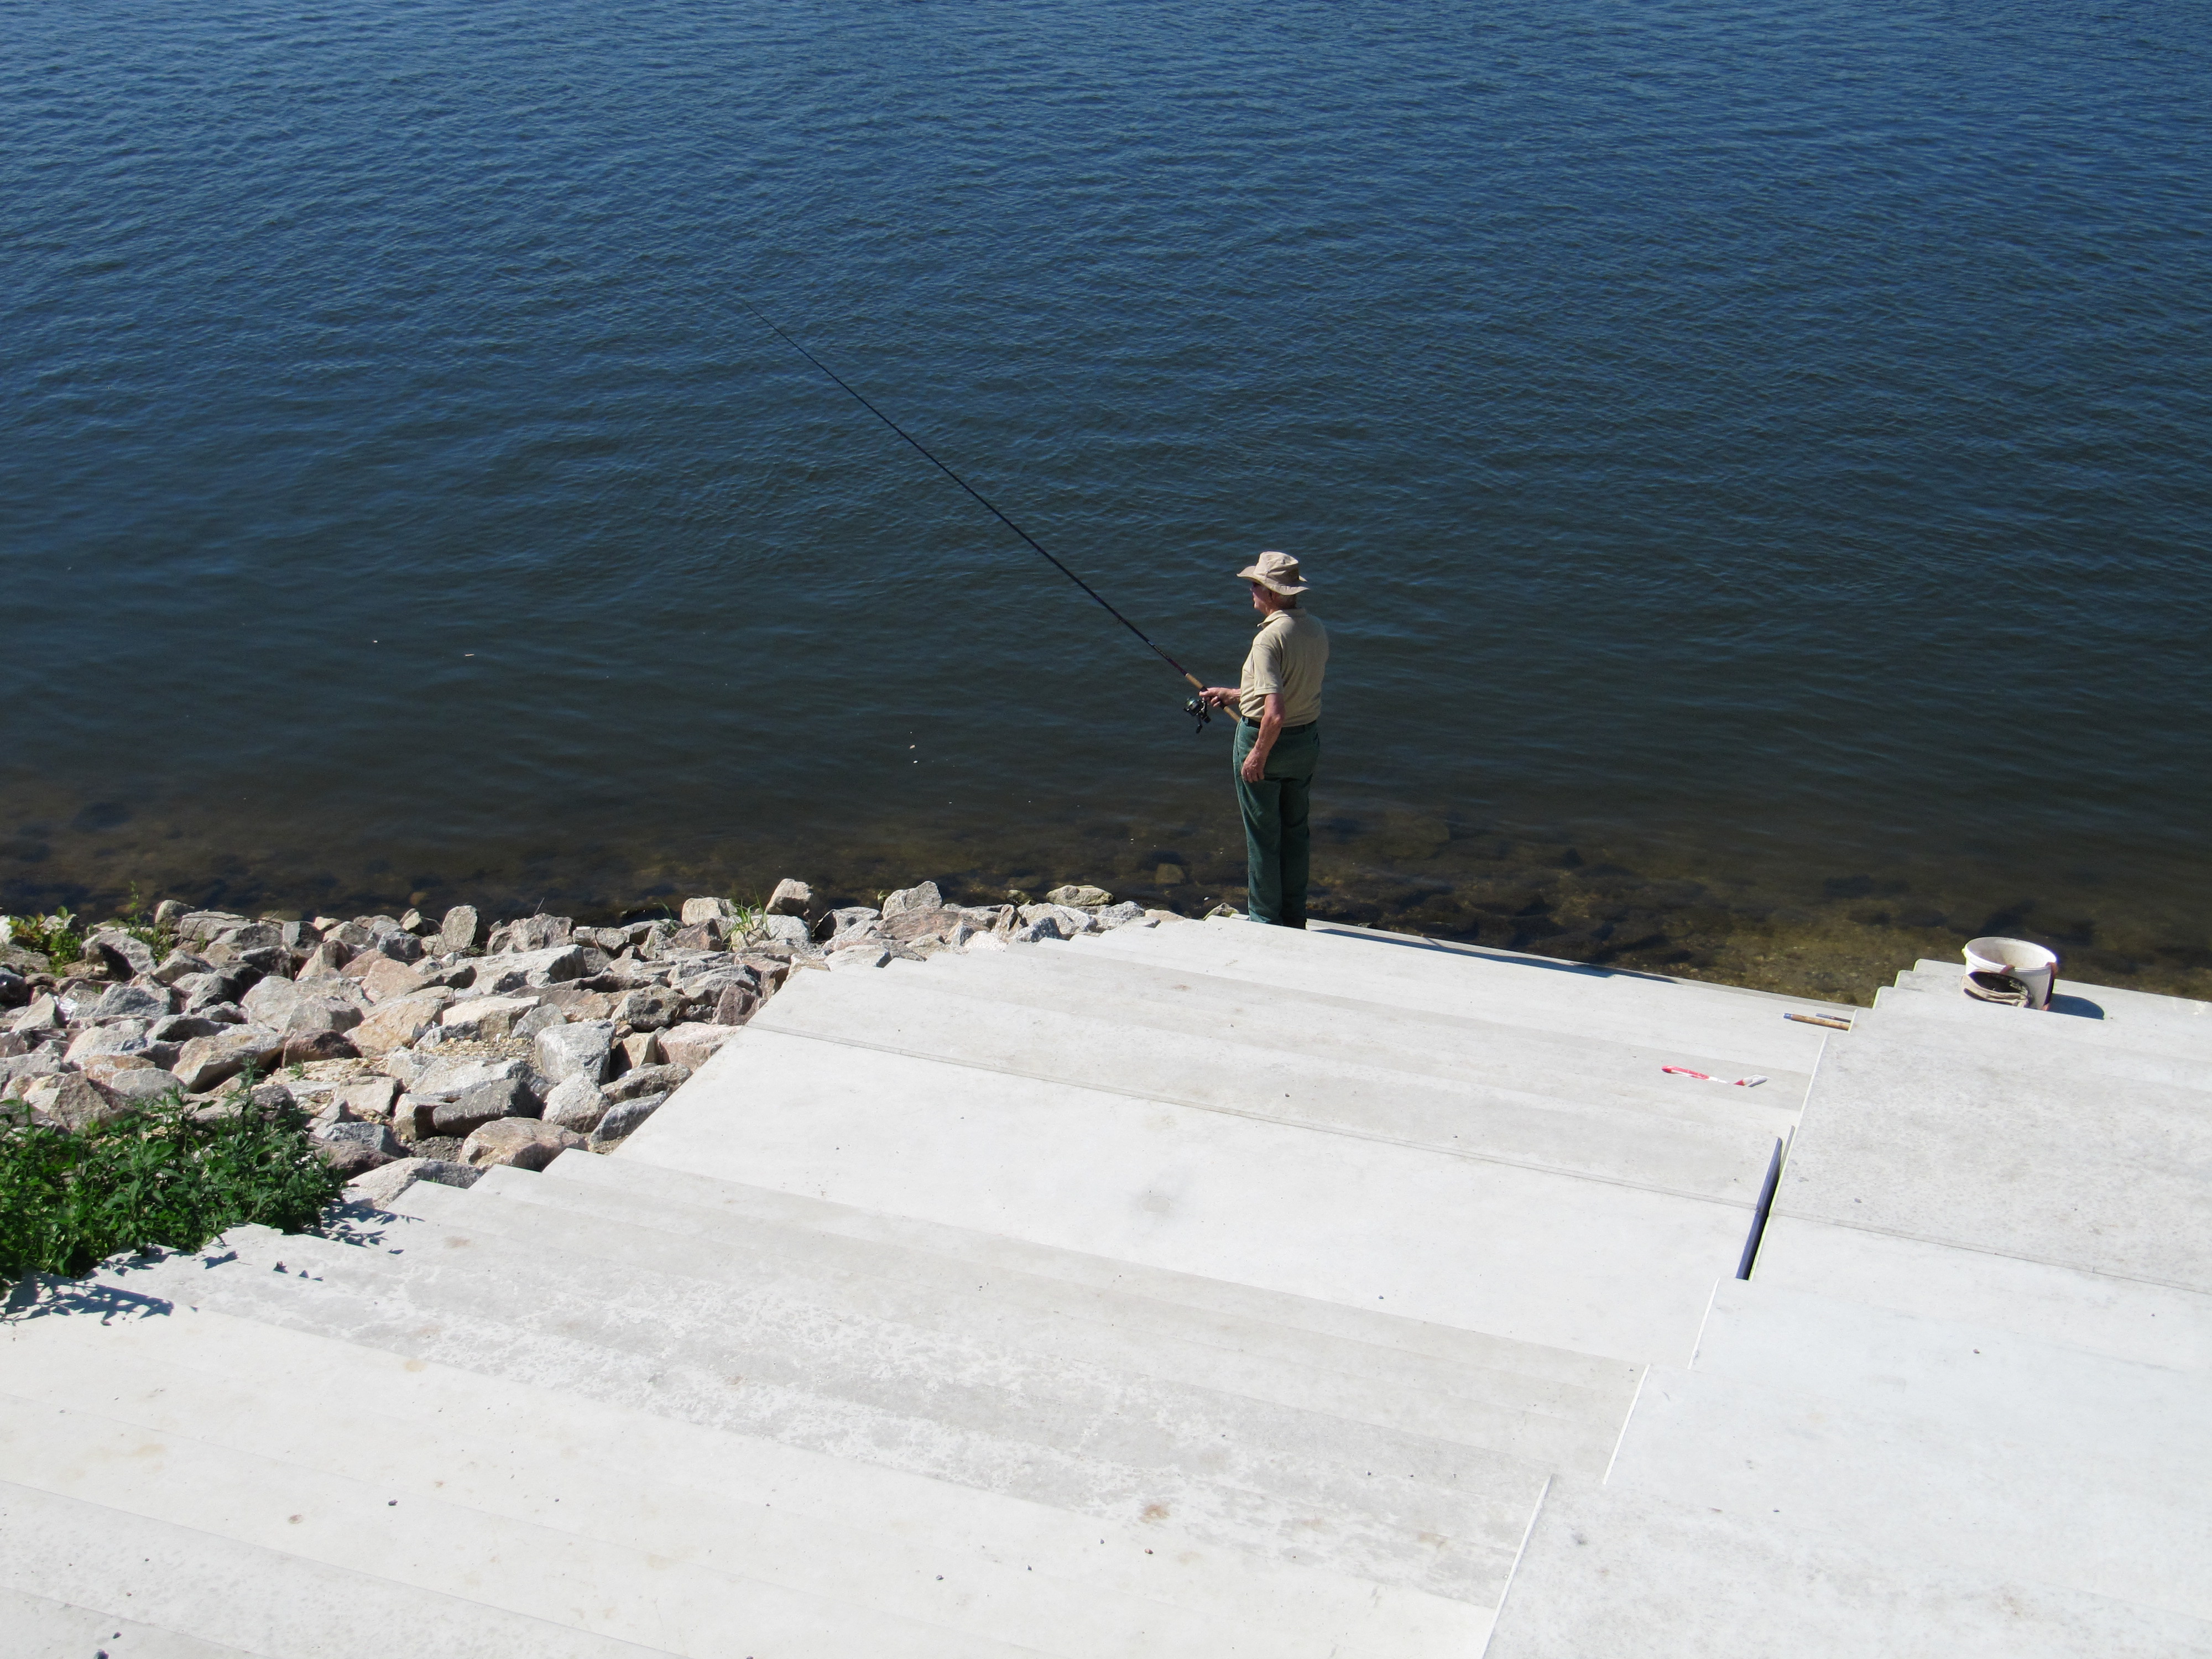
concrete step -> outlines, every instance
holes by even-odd
[[[1789,1011],[1837,1013],[1836,1006],[1630,972],[1448,950],[1423,940],[1290,930],[1224,921],[1199,927],[1131,928],[1034,947],[1147,960],[1263,985],[1355,996],[1408,1007],[1556,1031],[1575,1038],[1596,1033],[1612,1041],[1730,1056],[1739,1073],[1808,1073],[1819,1054],[1822,1030],[1784,1019]]]
[[[2061,963],[2057,1000],[2074,1006],[2076,1017],[2127,1025],[2157,1026],[2179,1035],[2212,1042],[2212,1002],[2087,981],[2072,977]],[[1955,989],[1965,971],[1963,962],[1923,959],[1898,978],[1935,988]]]
[[[122,1607],[136,1623],[219,1652],[242,1651],[270,1659],[483,1659],[526,1654],[533,1659],[641,1659],[666,1651],[601,1637],[549,1620],[501,1611],[468,1596],[447,1596],[316,1557],[311,1540],[343,1538],[347,1534],[330,1514],[275,1507],[249,1493],[238,1501],[240,1512],[258,1533],[283,1528],[278,1545],[267,1546],[0,1477],[0,1587],[109,1613]],[[86,1464],[153,1466],[158,1458],[141,1436],[112,1457],[86,1449]],[[13,1434],[21,1425],[12,1413],[0,1428]],[[88,1649],[69,1653],[69,1659],[91,1659]]]
[[[1071,1297],[1120,1292],[1257,1326],[1270,1326],[1441,1362],[1450,1374],[1504,1373],[1525,1378],[1539,1391],[1558,1387],[1572,1398],[1591,1396],[1625,1407],[1642,1372],[1639,1366],[1375,1310],[1043,1246],[999,1235],[940,1225],[617,1157],[562,1158],[537,1178],[550,1187],[618,1194],[629,1200],[628,1219],[661,1216],[668,1227],[714,1230],[726,1219],[738,1228],[730,1237],[742,1241],[749,1224],[762,1223],[837,1238],[892,1244],[927,1256],[949,1259],[997,1281],[1011,1274],[1064,1286]],[[492,1189],[519,1190],[494,1171]]]
[[[1313,1561],[1355,1576],[1492,1606],[1543,1477],[1532,1465],[1412,1436],[1176,1388],[1077,1374],[1013,1356],[964,1352],[896,1329],[779,1307],[771,1290],[748,1299],[703,1280],[671,1285],[661,1274],[629,1267],[562,1283],[531,1271],[529,1251],[495,1235],[399,1218],[374,1249],[241,1230],[227,1238],[238,1259],[215,1271],[161,1270],[144,1282],[226,1311],[553,1388],[1085,1514],[1133,1520],[1146,1508],[1221,1545],[1274,1560]]]
[[[1272,984],[1291,984],[1376,998],[1381,988],[1401,1005],[1583,1035],[1599,1028],[1615,1040],[1689,1045],[1755,1061],[1758,1071],[1808,1071],[1821,1030],[1783,1020],[1783,1013],[1850,1014],[1846,1006],[1650,973],[1467,947],[1393,933],[1328,929],[1304,931],[1223,921],[1196,927],[1130,927],[1084,936],[1059,948],[1126,956]]]
[[[2146,1045],[2142,1027],[1978,1003],[1951,989],[1889,987],[1877,990],[1874,1009],[1860,1012],[1854,1031],[1875,1031],[1957,1053],[1983,1056],[1992,1064],[2018,1068],[2045,1057],[2063,1063],[2094,1065],[2112,1079],[2212,1091],[2212,1064]]]
[[[1840,1037],[1823,1064],[1778,1186],[1773,1214],[1978,1249],[2198,1292],[2212,1292],[2212,1235],[2199,1221],[2212,1155],[2212,1102],[2203,1091],[2113,1079],[2091,1054],[2068,1060],[2039,1055],[2031,1068],[1899,1039],[1879,1028]]]
[[[1728,1056],[1678,1047],[1650,1047],[1456,1014],[1401,1007],[1344,991],[1292,990],[1135,958],[1074,949],[1044,948],[890,964],[878,975],[813,975],[796,989],[795,1006],[825,1004],[833,994],[816,981],[863,991],[892,985],[1019,1009],[1115,1020],[1145,1034],[1257,1043],[1308,1059],[1520,1103],[1529,1100],[1620,1108],[1729,1127],[1754,1122],[1779,1133],[1794,1119],[1810,1073],[1777,1072],[1755,1090],[1717,1090],[1669,1076],[1660,1068],[1674,1064],[1711,1074],[1741,1075]],[[781,1018],[781,998],[756,1018]]]
[[[21,1591],[0,1589],[0,1629],[7,1632],[7,1651],[16,1659],[87,1659],[97,1654],[113,1659],[232,1659],[246,1650],[210,1643],[113,1614]]]
[[[2029,1582],[2021,1574],[1964,1570],[1882,1542],[1823,1534],[1786,1523],[1769,1511],[1680,1504],[1621,1486],[1556,1481],[1531,1531],[1486,1659],[1589,1659],[1623,1654],[1649,1659],[2172,1659],[2212,1655],[2212,1624],[2114,1598]]]
[[[1638,1361],[1686,1356],[1712,1282],[1741,1265],[1763,1169],[1748,1174],[1740,1201],[1665,1193],[876,1051],[839,1048],[769,1030],[744,1030],[627,1143],[622,1157],[1085,1253],[1389,1311],[1534,1343]]]
[[[1777,1215],[1765,1229],[1752,1283],[1828,1296],[1933,1318],[1984,1322],[2009,1333],[2142,1363],[2199,1370],[2212,1370],[2212,1296],[2124,1277],[1800,1218]]]
[[[1162,1654],[1463,1651],[1437,1643],[1480,1638],[1487,1612],[1315,1571],[1288,1571],[1210,1548],[1156,1522],[1116,1526],[597,1404],[207,1314],[124,1328],[47,1333],[33,1367],[18,1362],[0,1371],[0,1383],[42,1405],[82,1404],[171,1446],[179,1439],[280,1465],[271,1497],[307,1472],[368,1482],[416,1523],[424,1508],[480,1513],[479,1552],[508,1523],[550,1531],[587,1565],[562,1574],[560,1595],[608,1608],[632,1592],[596,1582],[629,1571],[665,1601],[670,1579],[724,1577],[729,1638],[750,1644],[767,1632],[745,1602],[763,1586],[826,1604],[814,1638],[836,1651],[840,1625],[890,1618],[1006,1650],[1076,1655]]]
[[[1023,1405],[1111,1389],[1113,1415],[1133,1414],[1155,1390],[1196,1391],[1192,1399],[1144,1405],[1185,1420],[1224,1419],[1238,1401],[1294,1414],[1285,1442],[1319,1457],[1316,1416],[1550,1466],[1560,1459],[1602,1466],[1626,1414],[1626,1401],[1577,1399],[1553,1389],[1534,1401],[1523,1377],[1458,1377],[1439,1363],[1123,1297],[1099,1298],[1079,1313],[1048,1284],[1004,1276],[986,1281],[967,1266],[799,1233],[736,1240],[644,1228],[571,1201],[588,1194],[518,1173],[511,1182],[462,1193],[431,1186],[402,1196],[397,1206],[482,1242],[488,1232],[514,1242],[534,1261],[554,1243],[623,1267],[724,1285],[746,1312],[803,1327],[791,1372],[827,1389],[842,1369],[820,1331],[825,1317],[848,1329],[873,1364],[872,1384],[888,1370],[941,1376],[957,1352],[966,1371],[1017,1364],[1019,1376],[1005,1384]],[[1256,1449],[1279,1426],[1270,1411],[1231,1431],[1240,1445]],[[1365,1468],[1386,1453],[1356,1437],[1334,1455]],[[746,1327],[747,1348],[757,1366],[763,1333]]]
[[[530,1234],[504,1206],[520,1203],[556,1228],[572,1228],[584,1217],[609,1229],[599,1242],[576,1241],[595,1255],[709,1279],[749,1291],[771,1275],[780,1293],[835,1312],[893,1321],[946,1338],[1202,1388],[1481,1448],[1546,1467],[1603,1468],[1632,1400],[1636,1368],[1613,1364],[1581,1386],[1559,1380],[1560,1361],[1582,1358],[1488,1342],[1476,1365],[1287,1324],[1053,1277],[979,1266],[972,1260],[744,1218],[605,1184],[495,1170],[465,1195],[441,1188],[404,1194],[397,1206],[457,1227],[491,1228],[519,1238]]]
[[[981,1654],[1008,1659],[1025,1650],[878,1614],[693,1565],[653,1559],[642,1550],[417,1496],[398,1514],[390,1477],[340,1475],[172,1429],[153,1431],[127,1417],[82,1407],[61,1407],[0,1392],[0,1458],[17,1483],[179,1526],[212,1531],[267,1549],[365,1571],[392,1583],[667,1652],[702,1656],[780,1647],[794,1653],[929,1655],[933,1659]]]
[[[2212,1617],[2212,1514],[2202,1500],[2212,1467],[2203,1375],[2144,1366],[1967,1327],[1751,1285],[1723,1286],[1692,1371],[1656,1370],[1648,1376],[1607,1483],[1733,1514],[1770,1515],[1785,1524],[1860,1540],[1920,1559],[2127,1600],[2200,1619]]]
[[[1606,1103],[1603,1085],[1590,1085],[1589,1100],[1568,1097],[1571,1079],[1559,1079],[1555,1096],[1482,1086],[1482,1062],[1468,1055],[1462,1081],[1435,1079],[1311,1052],[1301,1009],[1268,1013],[1250,998],[1240,1020],[1209,1030],[1132,1030],[1133,1011],[1113,1001],[1092,1012],[1025,1006],[990,994],[1001,986],[964,973],[940,973],[933,964],[906,964],[908,973],[812,975],[761,1010],[752,1028],[951,1063],[1437,1151],[1727,1200],[1756,1197],[1777,1136],[1795,1114],[1750,1109],[1733,1126],[1692,1122]],[[1678,1098],[1748,1093],[1668,1078]],[[1029,975],[1029,981],[1050,989],[1048,975]],[[1646,1074],[1662,1077],[1655,1060]]]

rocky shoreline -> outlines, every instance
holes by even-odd
[[[994,950],[1106,929],[1182,921],[1085,885],[1058,888],[1041,904],[967,906],[946,902],[933,882],[889,893],[878,907],[817,908],[805,883],[786,879],[758,909],[709,896],[685,900],[678,916],[598,927],[541,914],[489,924],[471,905],[453,906],[441,916],[252,917],[163,902],[148,919],[90,930],[67,961],[10,938],[0,945],[0,1103],[18,1119],[76,1131],[177,1100],[198,1115],[296,1105],[324,1155],[371,1201],[386,1201],[418,1178],[466,1187],[495,1164],[539,1170],[565,1151],[613,1152],[797,973],[868,969],[946,951]]]

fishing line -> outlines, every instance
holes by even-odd
[[[974,487],[820,359],[742,296],[736,296],[748,312],[866,409],[1070,580],[1192,686],[1204,693],[1204,683],[1183,667],[1100,594]],[[1202,699],[1193,699],[1185,708],[1203,726],[1209,716]]]

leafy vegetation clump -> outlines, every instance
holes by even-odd
[[[82,954],[82,935],[76,927],[77,918],[64,908],[46,916],[0,916],[0,923],[4,923],[7,943],[42,954],[53,962],[73,962]]]
[[[222,1113],[198,1115],[174,1094],[139,1115],[77,1132],[31,1123],[22,1113],[0,1125],[0,1284],[39,1273],[76,1277],[117,1253],[153,1249],[194,1250],[232,1226],[255,1222],[288,1231],[307,1231],[343,1190],[343,1176],[323,1158],[307,1133],[307,1117],[295,1105],[256,1106],[243,1086],[233,1091]]]
[[[158,955],[164,953],[176,943],[173,931],[158,926],[147,910],[134,883],[125,902],[109,922],[96,927],[87,925],[82,916],[62,907],[46,915],[0,915],[0,937],[14,946],[45,955],[52,963],[68,964],[80,960],[87,937],[101,930],[119,933],[138,939]]]

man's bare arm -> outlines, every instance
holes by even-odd
[[[1267,759],[1279,733],[1282,724],[1283,700],[1281,693],[1268,693],[1266,697],[1258,733],[1242,765],[1241,775],[1245,781],[1255,783],[1263,781]]]

